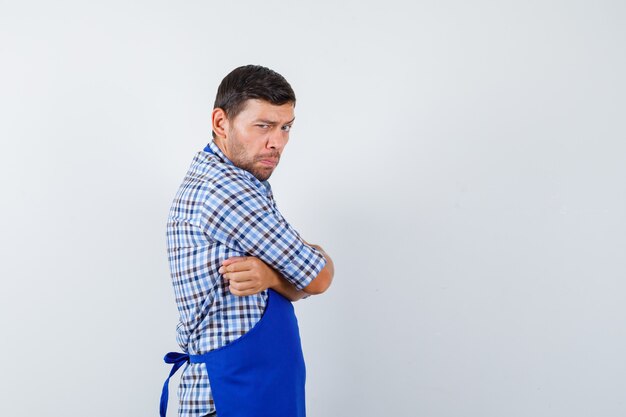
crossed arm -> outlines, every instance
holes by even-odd
[[[308,295],[320,294],[326,291],[331,284],[334,274],[334,265],[329,255],[319,245],[310,245],[322,253],[326,260],[326,264],[319,273],[303,290],[299,290],[291,283],[284,278],[274,269],[258,258],[253,256],[239,257],[232,257],[224,261],[219,271],[225,280],[229,281],[229,289],[232,294],[239,296],[252,295],[271,288],[292,301],[296,301]]]
[[[229,283],[231,293],[238,296],[253,295],[270,287],[294,302],[308,294],[321,294],[330,286],[334,273],[334,263],[321,247],[309,244],[283,219],[264,193],[246,177],[237,172],[225,170],[206,187],[207,194],[198,210],[199,221],[207,237],[249,256],[230,258],[224,261],[219,271]]]

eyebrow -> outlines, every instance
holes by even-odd
[[[270,125],[276,125],[279,123],[276,121],[262,119],[258,119],[253,123],[262,123]],[[295,117],[290,121],[286,122],[285,125],[287,125],[293,123],[295,119]]]

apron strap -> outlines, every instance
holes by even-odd
[[[185,353],[173,352],[168,352],[164,358],[164,362],[169,364],[173,364],[173,366],[168,377],[164,383],[160,403],[160,417],[166,417],[166,413],[167,409],[169,393],[169,383],[170,379],[183,364],[187,363],[189,359],[189,355]]]

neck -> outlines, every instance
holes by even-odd
[[[227,148],[224,138],[218,137],[217,137],[213,139],[213,141],[224,154],[226,157],[232,160]]]

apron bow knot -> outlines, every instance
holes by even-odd
[[[164,362],[169,364],[173,364],[173,366],[168,377],[165,382],[163,387],[160,404],[160,417],[166,417],[166,412],[168,403],[169,391],[169,382],[172,375],[183,365],[189,361],[189,355],[186,353],[172,352],[168,352],[164,357]]]

